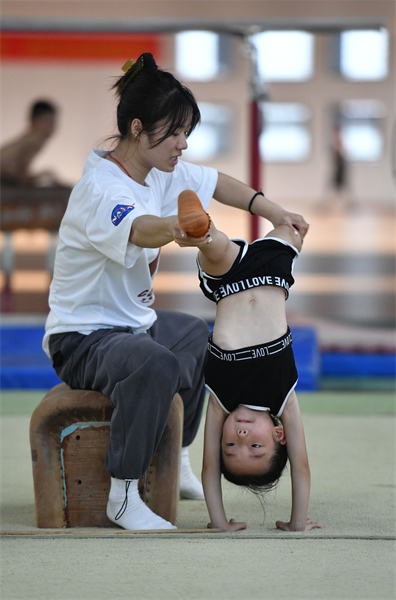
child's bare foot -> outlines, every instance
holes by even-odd
[[[178,196],[178,219],[180,228],[187,233],[189,237],[200,238],[207,234],[209,230],[211,222],[210,216],[205,212],[199,199],[195,192],[191,190],[185,190]]]

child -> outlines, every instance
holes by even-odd
[[[222,500],[221,473],[232,482],[249,487],[255,491],[268,490],[276,484],[289,457],[292,483],[292,508],[289,522],[276,522],[277,527],[286,531],[301,531],[316,528],[321,526],[307,518],[310,486],[310,473],[300,409],[295,391],[297,375],[291,343],[291,334],[286,322],[285,303],[294,280],[292,276],[293,264],[302,247],[302,236],[298,230],[287,224],[278,226],[265,237],[250,244],[243,240],[231,240],[216,228],[202,208],[194,192],[187,190],[179,195],[179,226],[190,239],[202,235],[206,223],[207,237],[204,243],[200,237],[196,245],[200,248],[197,260],[201,288],[205,296],[217,303],[215,325],[209,339],[205,376],[210,395],[205,427],[202,479],[205,497],[211,521],[210,526],[232,531],[246,528],[247,524],[227,520]]]

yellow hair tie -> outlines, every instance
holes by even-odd
[[[125,90],[128,85],[144,66],[144,60],[142,54],[136,62],[130,59],[123,65],[122,69],[125,73],[125,75],[120,82],[118,90],[120,94]],[[134,68],[131,73],[132,66],[134,66]]]
[[[126,73],[129,71],[135,62],[133,59],[128,59],[128,61],[122,66],[121,70],[125,72]]]

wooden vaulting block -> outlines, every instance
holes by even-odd
[[[108,399],[101,393],[87,390],[72,390],[65,384],[59,384],[48,392],[33,413],[30,425],[30,436],[37,526],[41,528],[84,527],[114,527],[105,514],[110,484],[110,477],[103,466],[109,442],[112,407]],[[148,470],[139,483],[139,490],[144,501],[157,514],[174,524],[176,519],[179,497],[179,472],[183,424],[183,403],[178,393],[173,399],[166,428]]]
[[[105,510],[110,487],[110,478],[104,467],[104,458],[106,454],[110,435],[110,423],[91,422],[85,423],[78,422],[62,430],[60,448],[65,504],[64,510],[66,522],[68,527],[80,526],[85,527],[114,527],[113,523],[107,518]]]

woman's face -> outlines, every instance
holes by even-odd
[[[277,443],[286,444],[283,428],[279,426],[275,426],[268,412],[253,410],[241,405],[228,416],[224,423],[221,449],[225,466],[231,472],[236,475],[246,473],[253,475],[264,473],[268,470],[271,459]]]
[[[143,131],[139,138],[138,150],[141,159],[149,170],[155,168],[164,172],[172,172],[177,164],[179,159],[182,155],[183,151],[188,148],[187,139],[189,132],[189,127],[186,125],[167,137],[161,142],[157,144],[157,142],[163,135],[163,129],[159,128],[155,133],[149,136]]]

